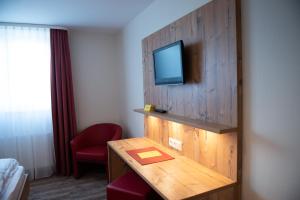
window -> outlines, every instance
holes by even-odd
[[[53,139],[52,130],[50,80],[50,32],[49,28],[30,27],[0,26],[0,145],[0,158],[5,157],[9,157],[16,158],[25,168],[32,178],[48,176],[51,172],[54,164],[53,157]]]

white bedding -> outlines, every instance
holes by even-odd
[[[5,159],[0,159],[0,174],[1,172],[0,178],[0,182],[3,184],[1,185],[2,189],[0,191],[0,200],[14,200],[18,199],[20,192],[21,189],[25,180],[25,172],[24,167],[20,166],[17,165],[19,164],[15,161],[6,161],[8,160],[2,161]],[[10,164],[6,163],[8,162],[12,162]],[[4,171],[5,168],[8,171]]]
[[[21,190],[22,187],[25,180],[25,171],[23,166],[18,166],[17,169],[16,173],[14,175],[10,180],[8,185],[6,187],[2,196],[0,199],[7,200],[17,200],[20,194]]]
[[[7,184],[9,179],[14,175],[17,169],[17,166],[19,166],[19,163],[14,159],[6,158],[8,159],[0,159],[0,196],[2,192]]]

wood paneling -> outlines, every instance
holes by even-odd
[[[147,37],[142,41],[143,51],[144,77],[144,98],[145,104],[153,104],[169,111],[169,113],[194,119],[198,119],[232,127],[238,127],[237,118],[238,97],[237,92],[238,85],[237,78],[237,52],[236,19],[235,0],[215,0],[200,8]],[[155,86],[154,80],[152,51],[163,46],[179,40],[183,40],[185,47],[184,49],[185,65],[187,84],[178,86]]]
[[[194,199],[213,200],[225,200],[240,199],[240,186],[242,159],[242,85],[240,14],[240,0],[214,0],[147,37],[142,40],[144,76],[144,104],[153,104],[169,111],[167,115],[156,114],[156,117],[145,115],[144,123],[145,129],[145,136],[170,149],[168,142],[169,136],[182,140],[183,148],[178,154],[185,156],[239,183],[222,191],[212,191],[204,197]],[[155,86],[154,80],[152,51],[179,40],[183,40],[185,46],[184,51],[184,61],[187,83],[179,86]],[[212,132],[222,132],[220,127],[231,127],[236,129],[227,129],[225,134],[217,134]],[[204,126],[210,123],[218,126]],[[179,124],[174,122],[184,123]]]
[[[183,142],[182,151],[177,152],[182,155],[192,159],[209,168],[214,170],[233,180],[237,180],[237,136],[236,132],[223,134],[218,134],[189,126],[173,122],[150,116],[145,118],[145,133],[147,137],[167,147],[171,148],[168,144],[168,138],[173,137]]]
[[[182,116],[166,113],[150,112],[144,111],[144,109],[134,109],[134,111],[145,115],[157,117],[161,119],[165,119],[166,120],[175,122],[191,126],[197,128],[203,129],[207,131],[210,131],[216,133],[227,133],[234,132],[238,130],[236,127],[231,127],[224,125],[218,124],[200,120],[198,119],[193,119]]]
[[[207,168],[200,164],[182,155],[175,151],[169,149],[147,138],[133,138],[129,139],[108,142],[109,151],[116,154],[133,170],[138,174],[159,194],[165,199],[201,199],[204,197],[214,195],[209,200],[216,199],[219,190],[222,193],[225,188],[232,188],[235,184],[235,182],[228,178]],[[141,148],[153,146],[174,157],[176,159],[145,165],[141,165],[125,151],[129,150]],[[118,175],[112,174],[111,177],[114,177]],[[112,171],[114,174],[116,171]],[[213,195],[212,192],[216,192]]]

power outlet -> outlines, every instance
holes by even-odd
[[[169,137],[169,146],[177,150],[181,151],[182,149],[182,141],[176,139],[171,137]]]

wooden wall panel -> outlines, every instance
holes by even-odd
[[[211,192],[204,200],[233,200],[240,198],[240,191],[242,139],[242,80],[241,57],[240,12],[240,0],[214,0],[207,4],[145,38],[142,42],[143,55],[144,87],[144,104],[153,104],[164,109],[173,114],[238,128],[238,132],[222,134],[217,134],[203,130],[150,116],[145,116],[145,136],[169,148],[168,142],[169,136],[183,141],[183,149],[179,153],[196,161],[209,168],[237,181],[237,185],[220,192]],[[174,86],[155,86],[152,51],[179,40],[183,40],[185,46],[184,51],[184,64],[186,76],[186,84]]]
[[[143,51],[144,77],[144,103],[157,105],[173,114],[180,115],[195,119],[200,119],[234,127],[238,126],[237,119],[238,96],[237,95],[237,51],[235,7],[235,0],[215,0],[211,2],[147,37],[142,41]],[[184,51],[185,62],[184,60],[187,82],[185,85],[175,86],[155,86],[154,81],[153,64],[152,51],[166,45],[179,40],[183,40],[185,46]]]
[[[172,137],[182,141],[183,145],[182,151],[177,151],[181,154],[198,162],[207,167],[216,171],[233,180],[237,180],[237,133],[218,134],[211,132],[172,122],[160,119],[155,117],[150,116],[145,118],[145,133],[147,137],[165,146],[170,148],[168,144],[168,138]]]

